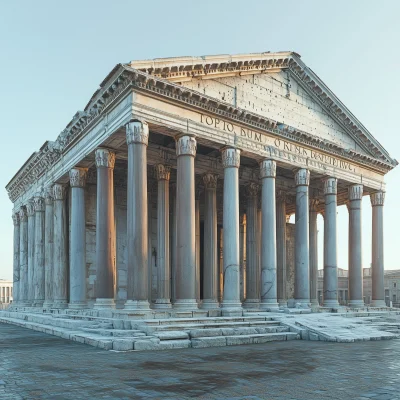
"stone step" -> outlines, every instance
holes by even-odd
[[[276,333],[289,332],[289,330],[286,326],[279,326],[257,327],[248,327],[226,328],[214,328],[196,329],[188,331],[190,337],[193,338],[207,337],[230,336],[242,335],[263,334]]]
[[[193,338],[191,341],[192,347],[195,348],[216,347],[235,345],[252,344],[256,344],[265,343],[273,341],[282,341],[289,340],[300,339],[300,335],[296,333],[288,332],[281,333],[256,334],[246,335],[239,335],[225,336],[209,337]]]
[[[194,324],[212,323],[244,322],[257,321],[272,321],[272,317],[264,316],[243,316],[239,317],[216,317],[194,318],[176,318],[154,319],[147,319],[140,321],[150,326],[165,325],[185,324],[188,323]]]
[[[95,328],[89,327],[91,328],[82,328],[82,331],[101,335],[102,336],[124,337],[126,337],[146,336],[147,335],[143,332],[139,330],[129,330],[107,329]]]
[[[255,321],[251,322],[231,322],[209,323],[192,323],[169,325],[155,325],[150,327],[157,331],[166,330],[198,329],[215,328],[245,327],[270,326],[279,326],[280,323],[276,321]]]

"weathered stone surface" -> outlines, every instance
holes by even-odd
[[[227,346],[232,345],[251,344],[252,342],[253,341],[251,336],[247,335],[239,335],[235,336],[227,336],[226,339],[226,344],[229,345]]]
[[[142,351],[143,350],[155,350],[159,349],[160,339],[153,338],[151,339],[143,340],[139,340],[134,343],[134,350]]]
[[[212,329],[200,329],[190,330],[189,333],[191,338],[210,337],[219,336],[223,335],[222,330],[223,329],[214,328],[210,328]]]
[[[189,336],[188,333],[187,333],[183,331],[158,331],[160,332],[155,332],[153,335],[156,337],[160,338],[160,340],[165,340],[184,339],[188,339]]]
[[[204,348],[211,347],[226,346],[226,338],[224,337],[202,337],[204,338],[200,338],[192,339],[191,342],[193,348]]]
[[[134,341],[129,339],[116,339],[118,340],[113,340],[112,345],[112,349],[118,351],[128,351],[133,350],[134,345]]]

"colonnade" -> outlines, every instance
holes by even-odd
[[[149,293],[147,167],[147,151],[149,131],[146,123],[134,121],[126,125],[126,137],[128,148],[127,201],[127,259],[128,269],[126,310],[141,311],[156,309],[196,310],[199,306],[205,310],[220,308],[226,316],[242,311],[240,291],[239,172],[241,151],[235,147],[222,148],[222,163],[224,170],[223,203],[223,295],[219,304],[219,264],[217,224],[217,175],[210,172],[202,176],[205,193],[204,215],[203,300],[199,303],[199,235],[196,229],[195,166],[197,145],[195,137],[185,134],[176,138],[177,171],[176,192],[171,205],[173,220],[170,228],[170,166],[161,163],[154,166],[158,185],[157,212],[157,298],[151,306]],[[75,167],[68,172],[71,195],[70,224],[70,257],[68,258],[68,225],[64,186],[56,182],[47,192],[32,199],[13,214],[14,228],[14,301],[21,306],[83,309],[87,307],[85,229],[85,189],[87,169]],[[260,182],[249,182],[247,186],[246,235],[247,258],[246,279],[246,298],[242,307],[272,311],[286,305],[286,193],[281,191],[276,192],[276,161],[264,158],[260,163]],[[116,235],[114,217],[114,177],[115,153],[109,149],[100,147],[94,152],[97,172],[96,274],[95,309],[114,308]],[[309,195],[310,171],[303,168],[295,171],[294,182],[296,189],[295,236],[295,302],[304,307],[317,304],[317,215],[319,209],[319,200]],[[323,307],[338,307],[337,258],[337,179],[329,176],[323,181],[325,206],[322,212],[324,216],[324,272]],[[349,305],[355,307],[363,306],[362,281],[361,201],[363,193],[363,185],[351,185],[348,194],[349,229]],[[372,265],[373,305],[384,306],[383,261],[383,214],[384,192],[371,193],[371,203],[373,208]],[[259,193],[261,193],[261,207],[257,206]],[[176,234],[169,234],[171,228]]]

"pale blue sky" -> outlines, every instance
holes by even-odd
[[[400,13],[400,1],[338,0],[333,2],[314,0],[270,0],[245,2],[234,0],[171,1],[81,0],[56,1],[52,0],[0,0],[0,107],[2,147],[0,181],[0,278],[12,278],[12,204],[3,188],[28,157],[47,140],[54,140],[76,112],[84,107],[102,80],[117,63],[131,60],[161,57],[293,50],[301,54],[302,58],[393,156],[400,160],[399,108],[400,32],[398,21]],[[387,175],[387,191],[385,209],[385,269],[400,268],[398,257],[400,218],[400,166]],[[347,225],[348,213],[346,207],[340,207],[338,212],[339,242],[339,267],[347,268]],[[371,258],[371,209],[368,197],[363,201],[364,267],[370,266]],[[323,225],[319,219],[320,239],[320,266],[322,266],[322,240]]]

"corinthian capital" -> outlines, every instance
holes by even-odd
[[[309,211],[312,212],[317,212],[318,210],[318,206],[320,202],[318,198],[311,198],[309,204]]]
[[[102,167],[109,168],[113,169],[115,164],[115,153],[112,151],[108,149],[104,148],[97,148],[95,152],[95,157],[96,167]]]
[[[141,144],[148,145],[149,129],[147,123],[138,121],[131,121],[133,122],[129,122],[126,126],[126,136],[127,144],[137,143]]]
[[[27,221],[27,211],[25,206],[22,206],[19,211],[19,218],[21,223]]]
[[[256,183],[252,182],[246,186],[246,191],[249,197],[254,197],[258,196],[258,195],[260,191],[260,185]]]
[[[385,196],[385,192],[379,191],[381,192],[377,192],[370,195],[371,204],[373,207],[376,206],[383,206],[384,204]]]
[[[65,196],[65,188],[63,185],[59,184],[54,184],[53,189],[53,199],[56,200],[64,200]]]
[[[19,212],[21,211],[15,211],[17,212],[13,212],[12,217],[13,222],[14,226],[18,226],[20,222],[20,217]]]
[[[224,148],[222,151],[222,163],[224,168],[239,168],[240,164],[240,151],[239,149],[231,148]]]
[[[261,179],[266,178],[271,178],[269,177],[275,178],[276,176],[276,162],[273,160],[262,160],[260,164],[260,177]]]
[[[28,217],[29,217],[33,216],[35,211],[33,199],[31,199],[31,200],[27,202],[26,207],[26,209]]]
[[[310,182],[310,171],[307,169],[303,169],[298,169],[295,174],[295,182],[296,186],[308,186]]]
[[[351,185],[348,189],[348,196],[350,201],[355,200],[362,200],[363,192],[363,185],[359,184],[354,184],[356,185]]]
[[[324,195],[337,194],[337,179],[332,177],[331,177],[324,179],[323,184],[324,182]]]
[[[177,156],[185,155],[189,155],[195,157],[196,155],[197,146],[197,142],[195,138],[191,136],[182,136],[180,137],[179,137],[176,143],[176,152]]]
[[[86,183],[87,173],[88,169],[86,168],[74,168],[69,171],[70,182],[70,186],[73,187],[77,187],[82,188],[84,187]]]
[[[278,190],[276,193],[276,198],[277,202],[281,202],[286,203],[288,202],[288,197],[286,192],[282,190]]]
[[[203,180],[205,188],[208,189],[216,189],[217,187],[217,185],[218,175],[210,173],[205,173],[203,176]]]
[[[44,192],[45,204],[47,205],[51,205],[53,202],[53,192],[52,187],[47,187]]]
[[[45,209],[45,205],[44,198],[39,196],[38,196],[33,199],[34,207],[35,211],[39,212],[43,212]]]
[[[162,164],[158,164],[154,166],[154,170],[155,176],[157,180],[170,180],[170,166]]]

